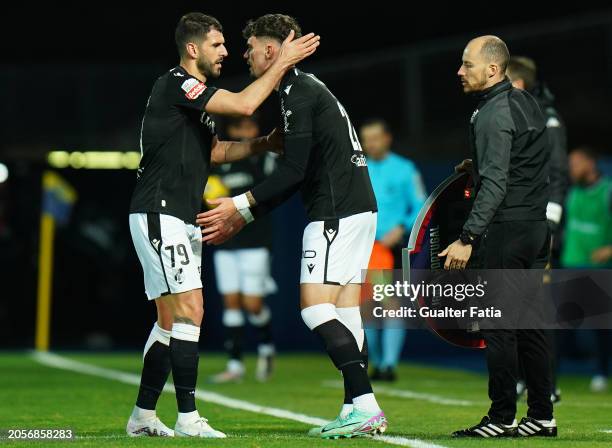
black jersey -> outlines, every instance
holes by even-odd
[[[263,182],[252,189],[252,194],[258,205],[253,211],[256,216],[283,201],[299,189],[310,220],[315,221],[340,218],[364,212],[378,210],[368,171],[366,159],[352,124],[345,109],[324,84],[313,75],[292,68],[284,77],[279,88],[282,129],[284,133],[284,155],[280,157],[276,171]]]
[[[220,180],[229,190],[229,196],[236,196],[249,190],[258,183],[264,180],[266,176],[272,173],[276,164],[276,154],[268,153],[264,155],[253,156],[236,162],[222,164],[213,168],[211,173],[219,176]],[[265,215],[255,221],[232,238],[218,247],[229,250],[265,247],[271,250],[272,244],[272,220],[270,215]]]
[[[142,123],[140,143],[142,156],[137,174],[137,181],[130,205],[130,213],[143,212],[156,212],[171,215],[189,223],[195,223],[196,216],[201,210],[203,193],[210,167],[212,139],[215,135],[215,123],[203,109],[217,89],[206,85],[186,72],[182,67],[178,66],[158,78],[154,85],[148,101]]]

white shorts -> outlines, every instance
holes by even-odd
[[[300,283],[311,283],[344,285],[348,283],[362,283],[362,271],[367,269],[375,238],[377,213],[373,212],[366,212],[339,219],[324,221],[314,221],[308,224],[304,231]]]
[[[270,254],[268,248],[251,248],[247,249],[216,250],[214,254],[214,261],[216,278],[218,291],[222,294],[241,293],[245,295],[260,296],[262,297],[276,292],[276,285],[270,274]]]
[[[202,237],[200,228],[172,216],[155,213],[134,213],[129,215],[129,222],[131,235],[136,251],[144,272],[145,293],[150,301],[165,295],[185,292],[190,290],[202,288],[201,273]]]

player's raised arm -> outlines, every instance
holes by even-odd
[[[269,151],[279,154],[283,153],[283,135],[275,129],[269,134],[264,136],[241,142],[233,141],[220,141],[213,138],[213,146],[211,152],[211,163],[216,164],[230,163],[241,160],[251,156],[260,154]]]
[[[210,113],[228,115],[252,115],[279,83],[288,69],[315,52],[319,44],[320,36],[311,33],[294,40],[294,32],[292,31],[282,44],[278,58],[264,74],[240,92],[236,93],[221,89],[217,91],[206,105],[205,110]]]
[[[215,243],[218,241],[219,232],[223,232],[221,223],[230,219],[238,212],[242,215],[246,223],[251,222],[256,215],[264,214],[283,202],[298,190],[304,179],[309,160],[312,147],[312,134],[314,106],[313,96],[309,90],[300,85],[294,84],[293,93],[284,100],[284,107],[292,112],[284,115],[286,121],[284,141],[284,156],[279,161],[277,170],[262,182],[249,191],[233,198],[221,198],[210,202],[216,208],[197,215],[196,224],[207,227],[203,230],[204,237],[203,241]]]

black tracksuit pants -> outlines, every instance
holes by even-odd
[[[522,329],[495,329],[482,331],[487,345],[486,357],[489,374],[489,395],[491,406],[488,414],[493,422],[511,424],[516,415],[516,388],[519,360],[524,367],[528,393],[528,416],[541,420],[548,420],[552,418],[553,410],[550,396],[552,385],[552,352],[544,330]],[[550,237],[546,221],[513,221],[494,223],[490,225],[483,243],[485,267],[489,269],[543,269],[547,260]]]

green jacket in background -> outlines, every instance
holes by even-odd
[[[586,187],[575,186],[571,188],[567,198],[565,239],[561,257],[561,262],[564,267],[584,268],[589,267],[595,268],[612,267],[612,262],[600,264],[591,262],[591,255],[596,249],[612,244],[612,211],[611,207],[612,193],[612,179],[601,177],[594,185]]]

